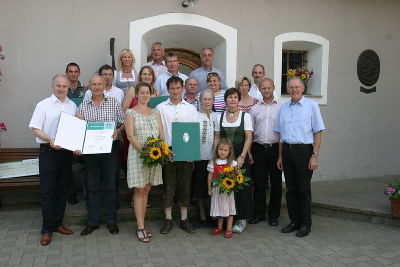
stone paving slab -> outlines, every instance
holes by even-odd
[[[165,236],[158,233],[162,221],[150,221],[148,225],[154,236],[149,244],[140,243],[135,236],[135,225],[133,221],[120,223],[120,235],[111,235],[103,225],[91,235],[82,238],[78,233],[84,228],[80,225],[70,226],[76,232],[68,237],[54,232],[53,241],[49,246],[43,247],[39,244],[41,217],[40,210],[0,211],[0,266],[400,266],[400,230],[394,227],[342,220],[317,216],[313,216],[313,225],[311,235],[298,239],[293,233],[285,234],[280,233],[280,227],[269,227],[265,221],[255,225],[249,225],[242,234],[235,234],[232,239],[225,239],[221,236],[210,236],[207,228],[197,229],[197,233],[191,235],[180,230],[178,222],[174,222],[174,227],[171,233]],[[289,221],[285,213],[280,220],[281,227]]]

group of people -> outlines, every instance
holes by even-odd
[[[147,244],[153,235],[145,224],[145,218],[150,187],[163,184],[163,196],[165,219],[159,233],[168,234],[173,228],[172,208],[176,203],[180,210],[180,228],[191,234],[197,231],[188,219],[188,211],[192,199],[198,203],[200,223],[208,225],[210,217],[218,219],[215,229],[211,231],[212,236],[223,233],[223,218],[227,219],[224,237],[229,239],[235,233],[241,233],[248,224],[255,224],[266,219],[267,213],[270,227],[279,225],[282,191],[282,170],[284,172],[287,191],[286,195],[290,224],[282,228],[281,232],[289,233],[297,230],[296,236],[301,237],[308,235],[311,230],[311,193],[310,182],[313,172],[318,166],[318,157],[324,124],[317,103],[302,96],[305,88],[302,78],[296,77],[287,80],[287,91],[292,100],[282,104],[274,94],[274,81],[265,77],[265,68],[257,63],[252,70],[253,82],[246,77],[239,79],[234,87],[228,88],[223,73],[213,66],[214,52],[211,48],[203,48],[199,54],[203,66],[192,71],[189,76],[179,72],[179,59],[176,53],[165,53],[162,43],[157,42],[152,45],[151,55],[153,60],[144,65],[137,74],[134,68],[135,58],[129,49],[122,50],[119,56],[119,65],[116,71],[109,65],[99,67],[98,75],[91,76],[86,89],[79,80],[80,69],[76,63],[67,64],[66,75],[58,74],[52,79],[52,95],[37,104],[29,125],[40,146],[39,168],[41,187],[43,226],[40,243],[47,246],[51,241],[53,232],[72,234],[72,230],[65,227],[62,222],[67,202],[75,194],[71,183],[73,159],[83,162],[86,169],[85,182],[88,217],[88,222],[80,235],[87,235],[99,228],[102,207],[100,200],[103,186],[105,194],[106,221],[109,232],[116,235],[119,231],[116,214],[118,199],[118,175],[120,162],[126,162],[128,187],[133,191],[132,203],[137,223],[136,233],[139,240]],[[84,155],[79,151],[68,151],[54,144],[59,118],[62,111],[87,121],[114,121],[115,126],[111,153]],[[198,122],[200,126],[200,143],[201,161],[173,161],[172,122]],[[229,166],[235,166],[246,170],[246,175],[251,178],[250,185],[233,194],[220,193],[211,182],[220,171]],[[146,139],[151,136],[158,137],[169,145],[170,159],[163,168],[159,165],[150,168],[142,164],[140,154]],[[168,96],[167,100],[158,104],[155,110],[149,107],[150,97]],[[83,97],[83,102],[77,107],[69,98]],[[269,183],[272,187],[267,209],[266,190]]]

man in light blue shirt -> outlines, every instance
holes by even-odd
[[[227,87],[227,86],[224,75],[220,70],[212,66],[214,58],[214,50],[211,48],[203,48],[200,54],[200,58],[202,63],[202,67],[199,68],[192,71],[189,76],[197,79],[199,83],[199,88],[200,88],[199,92],[201,92],[207,89],[207,84],[206,80],[209,73],[216,73],[220,76],[221,80],[221,89],[226,91]]]
[[[310,182],[312,177],[313,171],[318,168],[318,158],[321,141],[322,132],[325,128],[320,112],[319,107],[315,102],[304,97],[303,94],[305,87],[303,81],[298,77],[294,77],[288,80],[287,87],[288,92],[292,99],[282,105],[275,126],[274,130],[280,133],[279,155],[277,164],[279,169],[284,171],[285,179],[287,190],[286,197],[290,221],[292,222],[281,230],[282,233],[289,233],[297,230],[296,237],[303,237],[309,234],[311,230],[311,189]]]
[[[166,83],[168,79],[172,77],[172,76],[176,76],[180,78],[185,82],[188,77],[188,76],[184,74],[179,72],[179,65],[180,65],[179,61],[178,56],[176,53],[170,52],[166,54],[165,59],[166,64],[168,71],[163,73],[158,76],[155,82],[155,87],[160,93],[161,96],[169,96],[169,92],[168,92]]]

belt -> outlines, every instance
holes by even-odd
[[[67,149],[62,148],[57,150],[51,147],[49,143],[41,143],[40,146],[40,148],[45,148],[56,151],[61,151],[59,150],[64,151]]]
[[[311,146],[312,148],[312,144],[293,144],[283,143],[284,145],[289,147],[290,149],[294,149],[307,148]]]
[[[274,143],[270,144],[267,143],[263,144],[256,142],[254,143],[256,144],[265,148],[265,149],[272,148],[274,146],[278,145],[278,143]]]

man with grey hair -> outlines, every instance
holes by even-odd
[[[202,63],[201,67],[192,71],[189,76],[197,79],[199,83],[199,86],[200,92],[205,90],[207,87],[207,82],[206,82],[208,74],[213,72],[218,74],[221,79],[221,89],[226,91],[227,87],[227,86],[224,75],[220,70],[214,67],[213,68],[214,54],[214,50],[211,48],[203,48],[200,54],[200,58]]]
[[[185,91],[183,95],[183,99],[194,106],[198,112],[200,110],[200,106],[199,93],[198,95],[199,90],[199,86],[198,82],[196,78],[188,78],[185,82]]]
[[[314,170],[318,168],[318,157],[320,149],[322,131],[325,129],[318,104],[311,100],[302,96],[305,88],[303,81],[300,77],[293,77],[288,80],[287,85],[287,90],[291,99],[282,105],[275,124],[274,130],[280,134],[279,152],[277,164],[277,168],[284,171],[286,187],[287,187],[286,198],[290,223],[280,231],[283,233],[290,233],[297,230],[296,237],[303,237],[309,234],[311,230],[311,187],[310,183]]]
[[[153,69],[157,77],[163,73],[168,72],[167,67],[164,60],[165,51],[162,43],[160,42],[156,42],[152,44],[151,51],[152,60],[146,63],[145,66],[151,66]]]
[[[58,232],[62,234],[72,234],[73,231],[64,227],[62,223],[65,211],[67,201],[70,178],[72,174],[72,152],[64,149],[54,143],[55,138],[58,126],[58,121],[62,111],[74,116],[77,110],[75,103],[68,99],[67,94],[70,86],[68,77],[62,74],[59,74],[53,77],[52,86],[52,95],[37,104],[31,119],[29,126],[36,138],[36,142],[40,144],[39,165],[42,214],[43,221],[42,226],[40,244],[43,246],[50,244],[52,237],[52,232]]]

